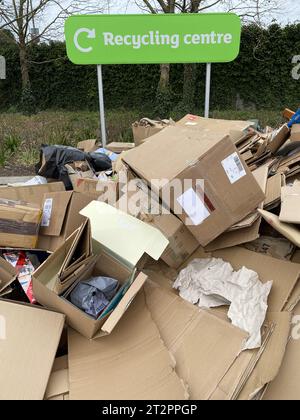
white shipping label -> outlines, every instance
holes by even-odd
[[[53,203],[53,199],[51,198],[45,200],[43,211],[43,215],[41,225],[43,227],[49,227],[50,225],[52,211]]]
[[[182,208],[183,208],[185,212],[189,217],[194,225],[197,226],[203,223],[210,215],[210,213],[206,207],[205,204],[192,188],[187,190],[183,195],[177,198],[177,201]]]
[[[222,161],[222,165],[232,185],[233,184],[235,183],[247,174],[245,169],[243,165],[237,152],[235,152],[224,160]]]

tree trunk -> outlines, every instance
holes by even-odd
[[[169,89],[170,73],[170,64],[161,64],[160,67],[160,79],[158,88],[161,93],[162,91],[162,93]]]
[[[27,55],[27,51],[25,43],[21,42],[19,45],[19,54],[21,71],[22,87],[23,91],[27,86],[31,85],[30,84],[29,69]]]
[[[192,112],[195,105],[196,83],[196,71],[197,69],[196,64],[191,63],[193,64],[185,64],[184,67],[184,75],[183,96],[183,103],[184,105],[190,113]]]

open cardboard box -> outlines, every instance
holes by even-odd
[[[4,199],[22,201],[39,206],[43,211],[43,217],[40,229],[38,241],[36,249],[53,252],[84,222],[85,218],[79,214],[79,211],[87,205],[91,201],[91,197],[80,193],[65,191],[63,183],[58,182],[43,185],[22,187],[8,187],[0,188],[0,199]],[[20,242],[18,248],[25,248]]]
[[[64,262],[68,251],[63,251],[62,247],[52,254],[44,264],[33,274],[33,288],[35,296],[38,302],[49,308],[65,314],[69,325],[87,338],[97,338],[111,333],[147,279],[146,275],[140,271],[146,254],[158,260],[168,245],[168,241],[160,231],[104,203],[94,201],[81,211],[82,215],[90,218],[93,242],[93,251],[95,258],[90,260],[88,264],[79,267],[72,280],[57,294],[53,286]],[[79,282],[87,279],[95,275],[102,275],[116,278],[121,283],[121,291],[113,300],[105,315],[96,320],[91,317],[72,304],[68,299],[69,292]]]
[[[200,133],[196,130],[192,130],[185,127],[177,126],[167,128],[152,137],[145,143],[138,147],[127,152],[123,159],[133,172],[145,181],[150,187],[162,200],[184,223],[202,246],[206,246],[232,226],[247,216],[265,199],[265,195],[247,166],[240,157],[236,148],[229,137],[219,133],[206,132]],[[167,157],[167,165],[165,159],[159,157]]]

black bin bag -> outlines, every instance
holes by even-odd
[[[87,161],[95,172],[110,170],[112,167],[112,163],[109,157],[100,153],[86,153],[72,147],[57,145],[50,146],[44,145],[41,148],[40,161],[36,166],[36,173],[46,178],[49,178],[61,181],[64,183],[66,190],[72,190],[73,188],[65,165],[70,164],[74,162]]]

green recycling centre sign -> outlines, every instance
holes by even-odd
[[[232,61],[239,55],[241,35],[241,21],[237,15],[230,13],[212,13],[210,14],[180,14],[170,15],[166,14],[150,15],[90,15],[72,16],[68,18],[65,24],[65,33],[68,57],[75,64],[81,65],[98,64],[134,64],[169,63],[219,63]]]

